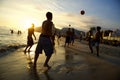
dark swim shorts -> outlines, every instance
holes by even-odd
[[[51,41],[50,37],[46,37],[40,36],[39,39],[36,49],[35,53],[38,54],[42,54],[42,50],[44,50],[46,56],[51,55],[53,52],[53,45]]]
[[[28,46],[32,46],[34,44],[33,39],[31,36],[28,36],[27,39],[27,44]]]

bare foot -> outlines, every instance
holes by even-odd
[[[49,69],[52,67],[48,65],[44,65],[44,67],[47,67]]]

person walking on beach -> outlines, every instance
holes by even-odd
[[[40,53],[41,54],[42,54],[42,50],[44,50],[46,57],[45,64],[44,62],[44,67],[47,67],[49,70],[50,66],[49,67],[48,63],[51,57],[54,50],[54,43],[52,33],[54,35],[53,31],[52,31],[54,27],[53,28],[54,25],[52,21],[52,13],[51,12],[47,12],[46,14],[47,20],[45,20],[42,24],[42,31],[39,37],[39,40],[35,51],[34,62],[34,68],[36,68],[36,64]]]
[[[68,47],[70,43],[71,33],[70,28],[68,28],[67,32],[66,30],[66,35],[65,46],[65,48],[67,43]]]
[[[94,38],[96,47],[97,52],[97,56],[99,56],[99,45],[101,40],[103,39],[102,34],[100,31],[101,29],[101,27],[97,26],[97,31],[95,35],[95,40]]]
[[[92,47],[94,46],[94,42],[92,37],[93,35],[92,30],[90,30],[87,34],[87,39],[89,47],[91,51],[92,54],[93,52],[93,48]]]
[[[36,37],[34,33],[34,24],[32,24],[32,26],[30,28],[28,28],[27,45],[25,49],[24,52],[26,52],[27,49],[28,49],[28,53],[30,50],[34,43],[33,41],[32,35],[33,35],[36,41]],[[28,48],[29,48],[29,49]]]
[[[60,43],[61,33],[60,30],[57,36],[57,40],[59,46]]]
[[[81,31],[80,34],[79,39],[81,43],[82,40],[82,36],[83,38],[82,33]]]
[[[72,28],[71,37],[71,43],[73,46],[75,37],[75,32],[74,28]]]

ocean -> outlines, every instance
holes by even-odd
[[[11,28],[0,26],[0,56],[4,54],[3,53],[13,50],[15,50],[22,47],[25,47],[27,43],[27,30],[25,31],[26,30],[20,32],[23,32],[20,34],[16,33],[19,31],[17,30],[12,30],[14,31],[12,35],[10,29]],[[40,33],[36,32],[35,33],[35,34],[38,40],[38,38]],[[35,42],[36,44],[37,39]]]

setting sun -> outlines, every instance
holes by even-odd
[[[27,28],[31,27],[32,22],[34,25],[38,25],[36,24],[38,23],[33,20],[25,20],[23,24],[24,29],[29,29]]]

